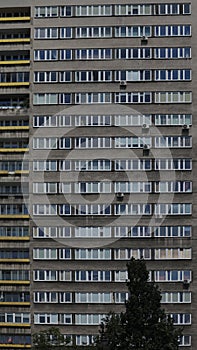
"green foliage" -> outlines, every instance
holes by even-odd
[[[99,335],[96,341],[97,349],[118,350],[178,350],[178,338],[181,334],[181,330],[174,326],[171,318],[167,317],[160,304],[161,294],[157,285],[153,282],[149,282],[149,275],[144,260],[136,260],[132,258],[127,265],[128,275],[128,280],[127,285],[129,293],[129,297],[125,304],[125,311],[118,315],[110,313],[101,324],[100,327]]]
[[[34,334],[33,337],[33,350],[50,350],[55,348],[57,350],[61,349],[61,350],[65,348],[68,343],[70,342],[70,338],[68,337],[65,339],[58,328],[54,327],[51,327],[46,330],[44,330]]]

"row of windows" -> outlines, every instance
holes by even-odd
[[[153,124],[158,125],[192,125],[192,114],[144,114],[146,115],[139,114],[135,114],[127,115],[129,114],[115,115],[104,115],[100,114],[98,115],[42,115],[35,115],[33,118],[33,127],[59,127],[82,126],[138,126],[147,127]]]
[[[76,315],[70,314],[60,314],[56,313],[52,314],[48,313],[43,314],[35,313],[34,316],[34,323],[37,324],[76,324],[83,325],[99,325],[106,316],[105,314],[74,314]],[[191,324],[191,314],[175,313],[173,314],[169,314],[169,316],[173,319],[173,323],[176,325],[189,324],[187,325]]]
[[[0,302],[29,302],[30,300],[30,296],[29,292],[9,292],[5,291],[4,293],[3,290],[0,294]]]
[[[23,149],[28,147],[28,142],[24,141],[1,141],[0,144],[0,148],[10,148],[10,149],[14,148]]]
[[[152,59],[150,58],[159,59],[185,59],[191,58],[191,47],[160,47],[154,48],[148,47],[146,48],[136,47],[134,48],[107,48],[73,49],[38,49],[34,50],[34,60],[37,61],[70,60],[95,60],[130,59]]]
[[[13,39],[30,39],[30,34],[29,30],[23,31],[25,30],[21,31],[17,31],[15,28],[15,31],[11,32],[7,31],[0,32],[0,39],[6,40]]]
[[[117,171],[127,170],[138,171],[163,170],[192,170],[192,160],[187,158],[186,159],[182,158],[179,159],[175,158],[163,158],[159,159],[136,159],[106,160],[102,159],[86,160],[49,160],[33,160],[33,171],[96,171],[110,171],[114,169]]]
[[[129,249],[131,248],[123,249],[75,249],[73,252],[73,256],[71,256],[71,249],[67,248],[63,249],[49,248],[33,248],[33,259],[48,260],[66,260],[72,258],[76,260],[114,260],[128,260],[132,258],[139,259],[143,257],[145,259],[161,260],[182,259],[191,259],[191,255],[192,251],[191,248],[170,248],[148,249],[150,248],[142,249]],[[10,255],[6,254],[0,254],[0,258],[10,257]],[[22,251],[20,256],[23,256]],[[113,258],[111,257],[113,253]],[[25,254],[28,255],[28,252]]]
[[[70,82],[115,82],[123,80],[128,82],[155,81],[187,81],[191,80],[191,69],[171,69],[169,70],[163,69],[161,70],[119,70],[115,71],[109,70],[103,70],[81,71],[49,71],[40,71],[34,73],[34,82],[39,83],[54,83],[61,82],[59,83]],[[12,77],[0,77],[0,83],[2,80],[6,82],[13,81]],[[19,81],[16,76],[15,77],[15,81]],[[21,81],[26,81],[25,79]]]
[[[0,73],[0,83],[4,83],[19,82],[29,82],[29,72],[3,72],[5,73]]]
[[[34,39],[69,39],[74,38],[78,39],[83,38],[98,38],[96,39],[105,38],[109,38],[116,37],[114,38],[125,37],[139,37],[139,38],[144,36],[149,37],[166,37],[179,36],[177,37],[186,36],[191,36],[191,25],[159,25],[155,26],[116,26],[112,28],[111,26],[79,27],[59,27],[61,28],[54,27],[34,28]],[[114,35],[112,34],[114,29]]]
[[[15,195],[24,195],[29,193],[28,184],[23,184],[25,185],[20,186],[22,185],[0,185],[0,195],[6,195],[10,194]]]
[[[153,211],[155,215],[192,215],[192,205],[189,203],[177,203],[169,204],[165,203],[153,204],[148,204],[117,204],[113,205],[99,204],[72,204],[74,205],[66,204],[59,204],[61,205],[53,204],[33,204],[33,215],[47,215],[51,216],[64,215],[127,215],[152,215]]]
[[[45,292],[39,291],[41,292],[34,292],[33,297],[35,303],[73,303],[71,302],[80,303],[102,303],[125,303],[129,296],[129,294],[125,292],[96,292],[81,292],[77,293],[67,292]],[[161,295],[162,296],[161,303],[191,303],[191,292],[162,292]]]
[[[93,93],[89,92],[83,93],[35,93],[33,96],[33,105],[58,104],[69,104],[73,103],[76,104],[113,103],[156,103],[154,104],[161,103],[192,103],[192,92],[188,91],[164,91],[162,92],[117,92],[113,93],[107,92],[97,92]]]
[[[77,182],[73,183],[69,182],[58,183],[54,182],[39,182],[33,183],[33,193],[47,193],[51,194],[60,193],[73,193],[71,194],[80,193],[90,193],[88,194],[97,193],[117,193],[121,192],[126,193],[165,193],[169,192],[174,193],[179,193],[192,192],[192,181],[177,181],[143,182],[109,182],[111,181],[103,182],[95,182]],[[12,187],[6,186],[4,193],[8,193],[6,191],[6,187],[12,190]],[[0,186],[0,194],[3,193],[1,189],[2,186]],[[9,193],[15,193],[14,191],[12,192],[10,191]]]
[[[192,147],[192,136],[165,136],[145,137],[141,137],[135,136],[131,137],[127,137],[122,137],[77,137],[72,139],[68,137],[63,137],[59,139],[56,137],[33,137],[33,149],[70,149],[74,148],[76,149],[107,148],[144,148],[148,146],[150,147],[152,146],[155,148],[188,148]],[[154,141],[154,145],[152,145],[152,141]]]
[[[63,271],[57,270],[33,270],[33,281],[46,281],[50,282],[59,281],[86,281],[93,282],[106,281],[125,282],[128,278],[128,272],[125,270],[112,271],[100,270],[77,270],[72,272],[67,270]],[[153,280],[157,282],[182,282],[186,280],[191,281],[191,270],[158,270],[150,272],[150,280]]]
[[[1,226],[0,229],[0,237],[28,237],[29,235],[29,227],[17,226]]]
[[[8,119],[10,120],[1,120],[0,123],[0,127],[5,127],[9,126],[13,127],[18,126],[29,126],[29,120],[18,119],[16,120]]]
[[[29,162],[25,160],[23,161],[14,161],[10,160],[10,161],[9,161],[4,160],[0,161],[0,171],[10,171],[10,172],[14,171],[18,171],[29,170]]]
[[[29,252],[30,251],[21,249],[19,250],[0,250],[0,259],[28,259],[29,257]]]
[[[0,344],[22,344],[24,348],[28,343],[30,346],[31,342],[31,336],[27,334],[26,335],[22,334],[16,335],[18,334],[6,333],[8,334],[1,334],[0,337]]]
[[[30,323],[30,314],[28,313],[0,313],[0,322],[7,323]]]
[[[84,226],[68,227],[70,226],[48,227],[45,226],[41,227],[33,227],[33,238],[55,238],[84,237],[95,238],[100,237],[104,238],[107,237],[130,237],[134,238],[147,237],[191,237],[192,233],[192,230],[191,226],[158,226],[153,227],[149,226],[115,226],[117,227],[110,226]]]
[[[23,215],[28,214],[28,210],[26,206],[23,204],[0,204],[0,215]]]
[[[135,4],[131,5],[130,4],[120,5],[94,5],[60,6],[36,6],[35,11],[34,18],[46,17],[69,17],[96,16],[125,16],[148,15],[186,15],[191,14],[191,3],[186,3],[180,4],[174,3],[172,4],[143,4],[139,5]]]
[[[94,340],[96,335],[86,335],[82,334],[84,335],[76,335],[76,345],[90,345],[94,343]],[[179,337],[179,346],[191,346],[191,336],[189,335],[183,335]]]
[[[29,281],[29,271],[21,270],[0,270],[0,280],[5,281]]]

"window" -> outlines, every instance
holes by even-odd
[[[60,28],[60,39],[68,39],[72,38],[73,34],[72,35],[73,31],[73,28],[69,27],[64,27],[66,28]]]
[[[155,214],[158,215],[183,215],[181,214],[187,215],[191,215],[192,213],[192,205],[189,203],[177,203],[169,204],[159,203],[154,205]]]
[[[75,140],[75,147],[76,149],[83,148],[88,148],[86,149],[93,148],[111,148],[111,142],[112,142],[111,138],[107,137],[76,137]]]
[[[103,293],[99,293],[93,292],[94,293],[89,293],[79,292],[81,293],[76,293],[75,296],[76,303],[111,303],[112,301],[112,297],[111,293],[107,292]]]
[[[162,300],[161,298],[161,303],[173,303],[171,304],[178,303],[191,303],[191,292],[161,292]]]
[[[150,4],[148,5],[115,5],[115,15],[120,16],[125,16],[125,15],[129,16],[134,15],[132,16],[141,15],[151,15],[152,13],[152,5]]]
[[[115,103],[152,103],[152,93],[150,92],[134,92],[130,93],[122,92],[120,93],[115,93],[114,95]]]
[[[154,75],[155,82],[156,81],[184,81],[191,80],[191,71],[190,69],[184,70],[176,69],[168,70],[165,69],[161,70],[155,70]]]
[[[110,171],[112,167],[112,161],[108,160],[76,160],[74,164],[75,164],[75,170],[78,171]]]
[[[30,322],[30,314],[28,313],[0,313],[0,322],[5,323],[14,323],[29,324]]]
[[[34,204],[33,207],[33,215],[57,215],[57,205],[53,204]]]
[[[35,292],[33,293],[34,303],[58,303],[58,293],[56,292],[43,292],[39,291],[41,292]]]
[[[105,314],[76,314],[75,317],[75,324],[82,325],[99,325],[106,316]]]
[[[118,26],[116,27],[115,28],[115,37],[144,37],[142,36],[150,37],[152,34],[152,30],[151,26]]]
[[[57,39],[58,37],[58,28],[52,27],[54,28],[35,28],[34,31],[34,38],[37,39]]]
[[[36,49],[38,50],[34,50],[34,60],[37,61],[51,61],[58,60],[58,50],[54,49],[40,50]]]
[[[115,148],[143,148],[145,144],[151,146],[152,142],[152,138],[150,137],[140,137],[135,136],[131,137],[115,137]]]
[[[155,137],[155,148],[188,148],[192,147],[192,140],[191,136],[162,136],[160,137]]]
[[[57,255],[57,249],[53,248],[34,248],[33,251],[33,257],[34,261],[36,259],[40,259],[53,260],[58,258]]]
[[[86,345],[90,345],[93,344],[95,339],[95,335],[76,335],[76,344],[77,346],[84,345],[82,346]]]
[[[154,58],[157,59],[174,59],[191,58],[191,47],[171,47],[167,48],[155,48],[154,51]]]
[[[56,6],[42,6],[40,7],[35,7],[35,15],[36,19],[38,17],[57,17],[58,15],[58,7]]]
[[[150,70],[131,70],[133,71],[126,70],[123,70],[119,71],[115,71],[115,81],[120,81],[122,80],[130,82],[131,80],[132,82],[139,81],[151,81],[152,79],[152,71]]]
[[[58,281],[58,271],[54,270],[34,270],[33,273],[33,280],[36,281],[44,281],[51,282]]]
[[[189,25],[164,25],[158,26],[156,25],[154,29],[154,33],[155,37],[166,36],[191,36],[191,26]]]
[[[70,49],[62,49],[60,50],[59,51],[59,59],[62,60],[72,60],[72,50]]]
[[[76,38],[99,38],[112,37],[112,27],[77,27],[75,30],[75,34]]]
[[[151,237],[151,233],[153,229],[152,227],[146,226],[136,226],[132,227],[128,226],[118,226],[114,228],[115,232],[115,237],[138,237],[136,238],[143,237]]]
[[[137,193],[141,192],[146,193],[151,193],[152,191],[152,183],[150,182],[115,182],[114,184],[115,188],[115,192],[133,193]]]
[[[155,103],[191,103],[192,101],[192,92],[185,91],[187,92],[181,91],[182,92],[176,91],[178,92],[155,92]]]
[[[112,49],[109,48],[105,49],[100,49],[94,48],[96,49],[79,49],[75,50],[75,59],[78,60],[93,60],[112,59]]]
[[[58,117],[56,116],[42,115],[38,115],[40,116],[33,116],[33,126],[36,127],[57,127],[58,125]]]
[[[71,259],[71,249],[67,248],[61,248],[63,249],[59,249],[59,258],[60,260],[64,260]]]
[[[128,272],[123,270],[121,271],[115,271],[115,282],[126,282],[126,281],[128,278]]]
[[[33,148],[36,149],[57,149],[57,138],[53,137],[48,137],[44,138],[38,137],[37,138],[33,138]],[[45,164],[47,164],[46,162]]]
[[[139,171],[148,171],[152,169],[152,160],[148,159],[149,160],[141,159],[124,159],[120,160],[115,160],[115,170],[118,171],[126,170]]]
[[[133,114],[132,114],[130,115],[115,115],[115,123],[113,123],[117,126],[142,126],[145,124],[148,126],[152,124],[152,115]]]
[[[57,193],[57,183],[47,182],[48,183],[43,183],[39,182],[41,183],[33,183],[33,193],[45,193],[43,194],[47,193],[52,194]]]
[[[68,292],[60,292],[59,295],[59,299],[60,303],[71,303],[72,301],[72,293]]]
[[[112,101],[112,93],[107,93],[109,92],[104,93],[100,93],[94,92],[96,93],[76,93],[75,96],[75,103],[78,104],[82,104],[99,103],[111,103]]]
[[[72,17],[73,15],[73,6],[60,6],[60,16],[63,17]]]
[[[44,314],[35,313],[34,316],[34,323],[37,324],[58,324],[58,314],[56,313],[57,314],[53,313],[55,314],[43,313]]]
[[[176,193],[183,193],[192,192],[192,182],[190,181],[161,181],[159,182],[155,182],[155,192],[158,193],[165,193],[169,192]]]
[[[76,16],[112,16],[112,6],[110,5],[88,5],[84,6],[86,5],[82,6],[76,6]]]
[[[57,237],[57,227],[43,227],[39,226],[41,227],[33,227],[33,237],[36,238],[53,238]]]
[[[99,70],[95,70],[93,71],[75,71],[75,82],[97,82],[112,81],[112,71],[108,70],[108,71]]]
[[[114,249],[114,259],[117,260],[130,260],[132,257],[136,259],[142,259],[140,258],[147,259],[151,259],[151,250],[149,249]]]
[[[159,227],[155,227],[154,234],[154,236],[159,237],[191,237],[192,233],[192,227],[190,226],[161,226]]]
[[[191,255],[192,251],[191,248],[161,248],[159,249],[155,249],[155,260],[162,260],[179,259],[191,259]]]
[[[93,237],[91,238],[98,237],[111,237],[111,234],[112,228],[108,226],[103,227],[101,226],[95,227],[97,226],[90,227],[92,226],[76,226],[74,230],[76,231],[74,233],[75,237]]]
[[[87,270],[82,270],[80,271],[76,271],[75,274],[75,281],[88,281],[92,282],[97,281],[95,282],[104,281],[111,281],[111,271],[107,271],[89,270],[85,271]]]
[[[33,95],[33,104],[36,105],[54,104],[58,104],[58,94],[54,93],[37,93]]]
[[[85,260],[111,260],[111,249],[75,249],[75,259],[78,260],[78,259]]]
[[[167,159],[163,158],[165,159],[155,159],[155,170],[191,170],[192,168],[192,160],[190,159],[180,159],[182,158],[174,159]]]
[[[114,49],[115,59],[148,59],[152,58],[152,52],[151,48],[117,48],[119,49]]]
[[[75,215],[111,215],[111,205],[99,204],[78,204],[80,205],[76,205],[74,209],[75,211]]]
[[[119,304],[125,303],[125,302],[128,298],[129,297],[129,293],[123,292],[116,292],[116,294],[115,292],[113,296],[116,304],[117,302],[118,304],[121,303]]]
[[[169,281],[178,282],[184,282],[182,281],[187,280],[191,281],[191,271],[189,270],[157,270],[159,271],[154,271],[154,274],[155,282],[171,282]]]
[[[191,346],[191,335],[182,335],[181,337],[180,335],[179,342],[179,346]]]
[[[33,171],[57,171],[57,161],[55,160],[34,160],[33,163]]]
[[[111,193],[112,191],[112,183],[110,182],[78,182],[74,184],[74,193],[91,193],[89,194],[96,193]]]
[[[50,83],[55,82],[53,83],[57,82],[58,82],[58,72],[54,71],[47,72],[41,71],[37,72],[34,72],[34,82],[37,83],[41,83],[52,82]]]
[[[192,115],[190,114],[156,114],[155,117],[155,125],[182,125],[180,126],[187,125],[192,125]]]
[[[167,314],[172,317],[173,321],[173,322],[175,325],[186,324],[191,324],[191,314],[181,314],[175,313],[177,314],[169,314],[171,315]]]

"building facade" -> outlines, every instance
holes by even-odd
[[[195,178],[196,162],[195,120],[196,108],[196,59],[197,50],[195,38],[197,4],[192,0],[159,0],[113,1],[68,0],[55,2],[51,0],[27,1],[25,5],[20,1],[2,0],[0,6],[0,133],[0,175],[1,263],[0,325],[2,329],[0,336],[0,348],[30,348],[31,334],[55,325],[63,334],[71,336],[71,344],[82,345],[91,344],[103,317],[112,310],[120,312],[127,297],[126,280],[126,262],[132,257],[145,259],[150,273],[150,280],[157,282],[162,292],[162,305],[173,318],[176,325],[184,327],[183,336],[180,340],[180,349],[195,349],[197,342],[195,327],[197,321],[196,302],[196,182]]]

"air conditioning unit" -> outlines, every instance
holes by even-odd
[[[15,175],[15,171],[8,171],[8,175]]]
[[[141,39],[143,41],[148,41],[148,37],[146,36],[142,36]]]
[[[150,145],[144,144],[143,147],[144,150],[149,150],[150,149]]]
[[[185,123],[182,127],[182,129],[187,130],[191,127],[190,126],[186,124]]]
[[[149,125],[145,124],[143,124],[142,127],[144,129],[149,129]]]
[[[124,193],[120,192],[118,192],[117,194],[116,192],[116,197],[119,199],[123,199],[124,197]]]
[[[157,214],[156,213],[155,218],[159,220],[163,219],[163,215],[161,214]]]
[[[186,287],[189,287],[190,283],[190,280],[186,279],[183,281],[183,285]]]
[[[126,86],[127,85],[127,81],[123,80],[120,81],[120,86]]]

